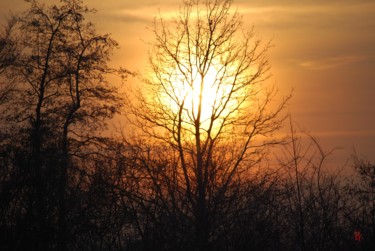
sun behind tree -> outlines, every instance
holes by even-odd
[[[172,70],[173,77],[170,77],[170,82],[165,85],[162,85],[160,90],[156,91],[151,94],[154,98],[160,93],[160,100],[171,113],[178,114],[181,109],[181,120],[185,122],[186,129],[194,130],[195,121],[199,116],[200,129],[205,132],[202,136],[207,137],[215,137],[221,127],[223,118],[229,119],[236,119],[238,115],[238,108],[250,107],[248,103],[244,102],[242,96],[246,95],[246,90],[242,89],[235,91],[233,89],[234,78],[229,76],[225,76],[225,67],[220,64],[209,65],[208,70],[204,73],[200,72],[195,65],[193,66],[192,73],[188,78],[178,69]],[[164,91],[168,88],[168,91]]]
[[[175,156],[178,160],[177,166],[165,170],[155,165],[163,155],[149,156],[143,161],[150,179],[154,181],[156,190],[170,195],[163,198],[165,205],[169,203],[168,198],[179,198],[181,203],[170,205],[186,213],[185,217],[194,222],[195,242],[199,250],[207,250],[219,227],[215,220],[216,208],[222,208],[226,195],[237,196],[233,190],[234,184],[246,182],[250,169],[261,160],[267,145],[275,143],[272,138],[264,140],[280,127],[283,120],[282,111],[288,98],[284,99],[277,107],[269,108],[276,92],[266,90],[264,84],[270,68],[266,55],[269,45],[256,38],[253,31],[243,31],[241,16],[236,12],[231,11],[232,0],[216,0],[196,1],[185,1],[177,17],[169,22],[160,17],[156,19],[152,30],[156,39],[151,45],[149,58],[150,71],[144,79],[144,84],[135,95],[135,101],[128,97],[127,107],[134,115],[133,123],[141,128],[145,134],[144,141],[148,143],[143,146],[146,152],[155,153],[161,149],[170,156]],[[225,205],[222,215],[231,215],[232,206],[236,207],[237,200],[233,199],[231,203]],[[160,174],[164,178],[160,182]]]
[[[152,106],[154,111],[161,114],[180,114],[183,134],[199,130],[204,138],[219,136],[220,132],[233,130],[233,123],[241,124],[245,123],[255,110],[252,106],[261,88],[261,85],[268,76],[269,63],[265,54],[269,47],[267,43],[262,46],[262,41],[255,38],[253,30],[246,32],[242,30],[242,20],[238,13],[231,14],[230,9],[231,1],[209,1],[205,3],[185,2],[185,7],[177,18],[173,19],[173,29],[161,18],[155,22],[153,29],[156,40],[151,49],[150,56],[151,71],[146,82],[148,83],[142,93],[149,93],[149,98],[142,100],[143,104]],[[168,127],[173,133],[175,129]],[[159,119],[164,120],[164,115]],[[192,138],[186,134],[185,137]]]

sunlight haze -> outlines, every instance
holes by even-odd
[[[249,29],[254,25],[256,34],[265,41],[272,40],[273,48],[268,52],[272,76],[269,80],[275,85],[283,95],[293,90],[293,96],[290,102],[289,110],[293,118],[301,128],[318,137],[327,149],[338,147],[342,148],[338,154],[343,158],[348,158],[355,148],[360,155],[368,156],[369,160],[375,161],[375,107],[374,103],[375,85],[375,2],[370,0],[322,1],[299,1],[295,0],[281,1],[272,0],[266,1],[255,0],[253,1],[237,0],[234,5],[242,16],[245,24]],[[151,25],[155,16],[172,17],[178,10],[181,1],[166,0],[162,1],[148,0],[131,1],[109,0],[105,1],[93,0],[85,3],[98,11],[92,19],[100,32],[108,32],[119,42],[120,50],[114,53],[112,64],[124,66],[134,71],[144,71],[147,60],[147,42],[153,39],[147,27]],[[0,5],[0,22],[4,23],[10,12],[15,13],[22,11],[26,4],[21,0],[1,0]],[[137,79],[129,79],[129,82],[137,83]]]

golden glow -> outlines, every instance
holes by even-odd
[[[192,113],[195,118],[197,118],[199,109],[200,107],[200,122],[204,123],[208,122],[215,113],[217,113],[218,106],[221,100],[228,96],[229,92],[224,86],[219,84],[217,79],[218,73],[214,70],[212,70],[207,72],[205,76],[203,76],[203,80],[201,74],[197,74],[190,89],[187,93],[186,99],[189,103],[187,109]],[[200,95],[202,96],[200,101]]]
[[[181,110],[181,121],[184,128],[192,132],[196,122],[199,122],[199,130],[210,131],[211,135],[217,133],[218,127],[222,125],[223,118],[229,116],[237,116],[235,109],[238,104],[238,93],[234,93],[232,89],[234,82],[233,77],[227,77],[228,71],[218,70],[217,65],[212,65],[204,74],[195,69],[189,74],[185,75],[176,70],[164,78],[163,90],[158,93],[161,93],[161,102],[174,114],[176,119]]]

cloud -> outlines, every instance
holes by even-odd
[[[368,61],[375,58],[375,55],[347,55],[345,56],[327,57],[309,60],[304,61],[297,63],[302,67],[311,70],[324,70],[339,67],[345,65],[356,64],[356,63]]]
[[[358,13],[364,14],[365,13],[374,13],[375,2],[371,1],[357,0],[353,1],[325,1],[321,2],[317,1],[297,1],[293,0],[289,1],[263,1],[263,0],[258,3],[254,2],[249,3],[247,0],[241,1],[236,1],[233,6],[237,6],[241,13],[269,13],[273,14],[282,13],[294,14],[303,13]]]
[[[160,15],[164,18],[168,18],[176,15],[178,9],[178,5],[174,4],[167,5],[164,1],[163,4],[156,5],[156,4],[147,5],[143,5],[139,4],[139,5],[134,4],[130,5],[131,7],[127,5],[122,6],[118,8],[114,8],[108,11],[105,15],[110,19],[119,20],[123,22],[131,24],[132,23],[145,23],[149,24],[152,22],[153,18]]]
[[[131,23],[149,23],[151,19],[149,16],[145,15],[141,15],[133,14],[133,12],[125,12],[121,14],[118,14],[116,17],[122,21],[122,22]]]
[[[350,130],[345,131],[323,131],[311,133],[315,136],[322,137],[375,137],[375,130]]]
[[[242,1],[236,4],[239,12],[252,22],[274,29],[298,29],[302,27],[305,29],[310,28],[327,29],[328,27],[337,26],[338,29],[343,29],[350,27],[373,27],[375,24],[374,14],[375,16],[375,1],[364,1],[359,1],[287,1],[263,1],[254,4]]]

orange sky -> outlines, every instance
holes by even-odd
[[[246,0],[234,0],[234,6],[243,16],[246,26],[254,25],[257,33],[266,40],[272,39],[275,47],[271,50],[269,56],[272,67],[272,80],[284,94],[294,88],[293,96],[289,108],[294,120],[304,129],[319,138],[324,148],[342,147],[343,149],[336,153],[341,159],[349,157],[354,145],[359,154],[366,155],[371,162],[375,160],[375,0]],[[163,16],[167,16],[178,10],[182,0],[89,0],[85,3],[99,11],[91,17],[100,32],[109,32],[120,43],[121,49],[114,55],[114,63],[135,70],[143,71],[147,57],[147,47],[142,40],[148,41],[152,38],[146,28],[159,11]],[[22,0],[0,0],[0,23],[4,22],[9,10],[15,13],[25,6]]]

